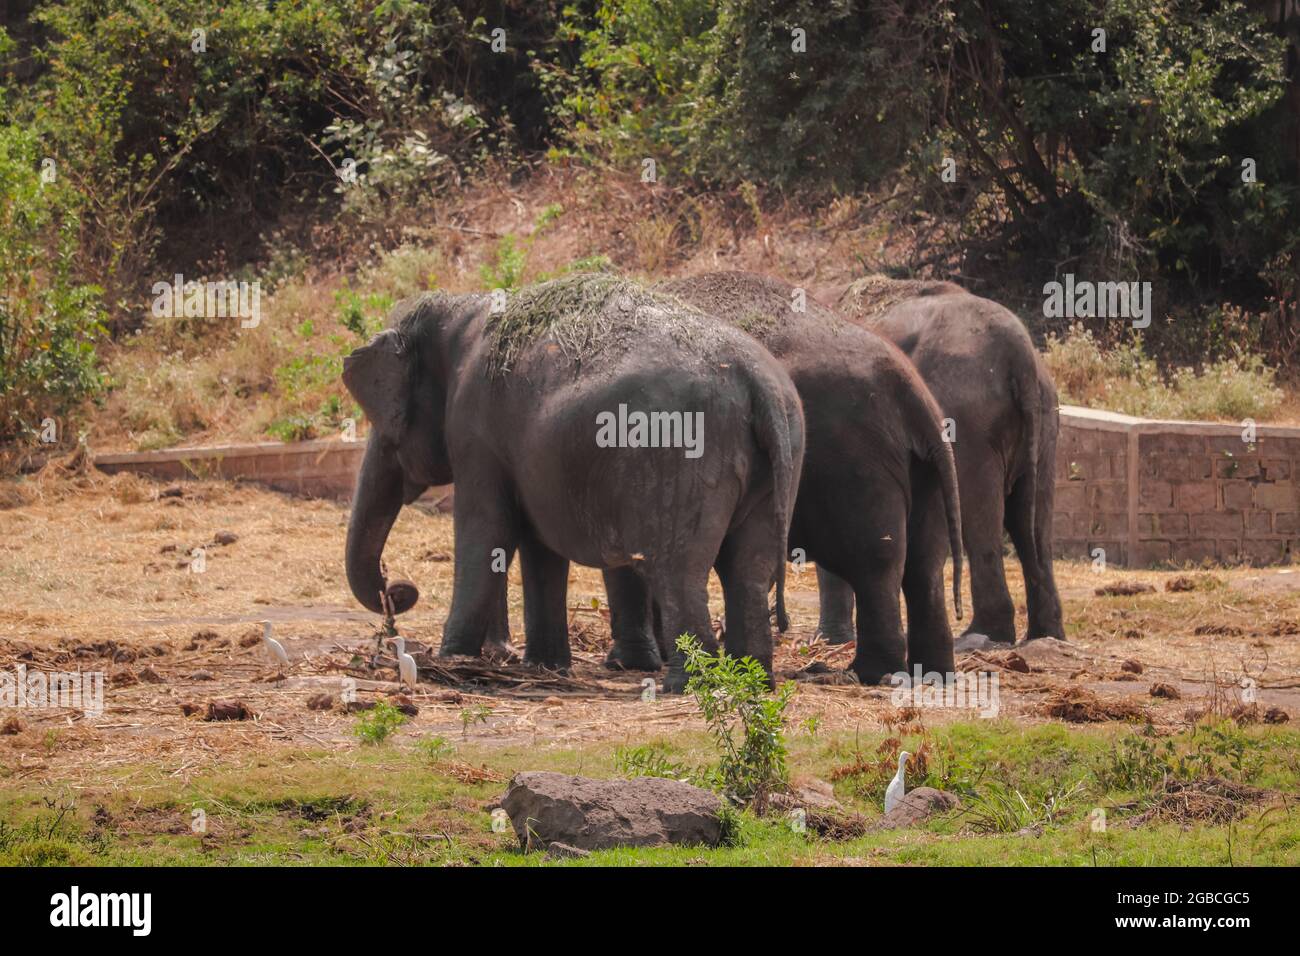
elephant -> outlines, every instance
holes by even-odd
[[[1052,533],[1055,457],[1059,423],[1057,391],[1026,329],[1015,314],[995,302],[971,294],[953,283],[867,277],[848,286],[837,305],[845,316],[893,342],[909,357],[952,423],[963,519],[963,536],[971,580],[972,618],[956,647],[978,646],[984,638],[1009,645],[1015,642],[1015,610],[1004,578],[1002,529],[1009,533],[1023,570],[1027,595],[1028,639],[1049,636],[1065,640],[1061,603],[1054,578]],[[852,588],[827,576],[819,578],[825,627],[846,626],[852,615]]]
[[[667,634],[693,634],[708,650],[716,649],[706,593],[709,569],[715,566],[727,592],[727,651],[772,665],[768,596],[774,579],[782,602],[787,534],[803,455],[804,425],[799,395],[780,364],[748,337],[672,300],[626,280],[603,274],[577,274],[515,292],[502,310],[491,296],[429,293],[398,303],[386,329],[344,359],[343,382],[372,423],[347,531],[346,566],[351,593],[370,611],[402,613],[419,599],[414,584],[387,581],[380,558],[399,509],[431,485],[454,483],[454,584],[440,655],[479,655],[487,638],[504,633],[505,569],[518,549],[524,589],[525,663],[562,670],[570,665],[565,597],[570,563],[630,572],[655,599]],[[664,680],[666,693],[685,688],[684,655],[675,653]]]
[[[836,641],[858,640],[851,669],[864,684],[916,667],[947,673],[953,671],[953,642],[944,598],[943,569],[949,552],[954,560],[953,601],[961,617],[961,520],[956,465],[945,441],[939,407],[912,365],[893,344],[844,320],[783,281],[745,272],[721,271],[668,280],[654,287],[751,335],[782,363],[803,400],[807,432],[804,464],[790,528],[790,547],[804,550],[808,559],[849,581],[860,608],[856,632],[829,634]],[[627,666],[623,647],[642,647],[651,628],[644,588],[621,568],[605,571],[614,642],[607,665]],[[908,628],[903,636],[899,591],[906,601]]]

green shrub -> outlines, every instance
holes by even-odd
[[[393,704],[385,700],[377,700],[373,708],[359,713],[351,732],[365,744],[376,745],[385,741],[402,725],[407,721],[407,717]]]
[[[1094,407],[1142,417],[1234,421],[1267,419],[1281,404],[1285,396],[1276,384],[1276,372],[1266,366],[1260,356],[1234,349],[1228,356],[1207,362],[1199,369],[1179,367],[1166,376],[1144,351],[1141,339],[1136,336],[1109,349],[1103,348],[1091,331],[1076,322],[1062,338],[1049,334],[1044,358],[1056,384],[1062,402]]]
[[[768,676],[762,665],[751,657],[734,658],[721,651],[716,656],[705,652],[695,638],[683,634],[676,644],[686,657],[685,665],[689,678],[685,689],[696,701],[720,756],[718,765],[707,773],[712,783],[736,804],[750,806],[760,815],[765,811],[769,795],[784,789],[787,783],[785,731],[785,711],[795,690],[794,682],[787,682],[770,694]]]
[[[66,427],[65,416],[86,398],[97,394],[103,385],[96,366],[95,341],[102,334],[100,289],[74,280],[74,262],[79,224],[68,187],[56,177],[53,182],[42,182],[42,152],[33,132],[0,124],[0,441],[38,436],[43,419],[55,418],[62,438]]]

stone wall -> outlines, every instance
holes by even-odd
[[[1109,565],[1133,566],[1217,562],[1284,563],[1300,555],[1300,427],[1256,426],[1253,444],[1243,439],[1243,426],[1192,422],[1153,421],[1065,405],[1061,410],[1061,428],[1057,451],[1054,529],[1056,556],[1092,560],[1094,548],[1103,548]],[[288,493],[345,500],[351,498],[365,443],[324,440],[290,444],[272,443],[221,446],[96,456],[95,465],[105,471],[131,470],[169,481],[197,478],[248,479]],[[448,486],[427,491],[423,499],[447,506],[452,488]]]
[[[1244,426],[1193,422],[1155,421],[1067,406],[1062,408],[1056,468],[1055,543],[1057,557],[1090,558],[1095,547],[1105,549],[1107,563],[1141,567],[1202,562],[1269,564],[1289,562],[1300,553],[1300,485],[1295,478],[1300,462],[1300,427],[1256,426],[1252,436]]]

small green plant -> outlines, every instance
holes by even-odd
[[[391,297],[382,293],[371,293],[363,296],[346,285],[335,293],[335,304],[338,311],[339,322],[360,340],[366,341],[383,328],[384,318],[393,305]]]
[[[493,712],[491,708],[482,704],[478,704],[471,707],[462,709],[459,715],[462,726],[462,735],[467,738],[470,727],[476,724],[486,724]]]
[[[1175,745],[1173,739],[1157,740],[1154,736],[1154,729],[1149,726],[1142,732],[1124,736],[1096,762],[1093,773],[1103,791],[1144,792],[1157,788],[1170,773],[1175,756]]]
[[[685,667],[689,677],[686,688],[701,710],[711,737],[720,754],[719,764],[708,773],[712,783],[734,804],[752,807],[758,814],[765,812],[769,796],[785,787],[788,777],[784,731],[786,709],[795,690],[794,682],[787,682],[769,694],[769,677],[762,665],[751,657],[735,658],[723,652],[713,655],[706,652],[695,638],[683,634],[676,643],[685,656]]]
[[[423,738],[417,743],[417,748],[430,764],[436,764],[448,759],[454,752],[454,747],[441,735]]]
[[[385,700],[378,700],[374,707],[359,714],[352,730],[353,735],[359,738],[364,744],[377,745],[389,738],[400,726],[406,722],[407,718],[396,706]]]
[[[550,204],[542,210],[534,224],[532,234],[521,238],[512,233],[506,234],[499,240],[491,260],[480,266],[480,278],[485,288],[490,290],[498,288],[508,290],[516,289],[522,283],[533,245],[549,226],[563,214],[563,207],[559,204]]]
[[[619,748],[615,751],[614,760],[616,772],[626,777],[657,777],[691,782],[699,778],[700,771],[685,764],[672,759],[661,745],[648,744],[630,748]]]
[[[1058,822],[1083,791],[1085,785],[1080,781],[1068,786],[1064,785],[1050,787],[1041,795],[1026,796],[1021,790],[995,780],[973,796],[961,816],[972,831],[983,833],[1013,833],[1028,828],[1041,829]]]

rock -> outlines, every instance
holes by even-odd
[[[1278,707],[1271,707],[1265,713],[1263,719],[1264,723],[1271,724],[1280,724],[1287,723],[1290,719],[1288,712]]]
[[[591,855],[590,851],[582,849],[558,842],[552,842],[546,851],[547,855],[558,859],[571,858],[580,858],[587,857]]]
[[[1003,667],[1007,670],[1022,673],[1030,673],[1030,666],[1022,655],[1014,651],[1007,654],[1000,662]]]
[[[928,787],[919,787],[906,793],[901,803],[883,817],[877,825],[877,829],[894,829],[917,825],[932,816],[959,807],[961,802],[955,795]]]
[[[976,633],[968,633],[957,639],[954,643],[954,652],[962,652],[982,651],[998,646],[987,635]]]
[[[207,706],[206,714],[203,719],[207,721],[240,721],[253,719],[254,714],[242,701],[234,700],[211,701]]]
[[[652,846],[673,844],[717,846],[721,838],[720,798],[712,792],[677,781],[651,777],[605,780],[548,772],[522,772],[515,775],[501,800],[524,850],[547,847],[556,842],[588,851],[621,846]]]
[[[387,699],[388,703],[405,715],[409,717],[414,717],[419,715],[419,707],[405,694],[398,693],[389,695]]]

